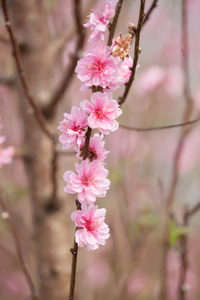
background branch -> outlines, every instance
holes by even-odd
[[[166,126],[150,127],[145,128],[133,127],[128,127],[130,126],[120,124],[119,126],[122,128],[129,130],[138,131],[140,132],[145,131],[143,132],[148,131],[162,130],[169,129],[183,127],[185,126],[194,124],[200,121],[200,117],[197,117],[196,119],[189,121],[177,124],[165,125]]]
[[[79,58],[79,53],[82,48],[83,48],[85,36],[85,32],[84,28],[82,24],[81,10],[80,7],[81,3],[80,0],[75,0],[74,3],[74,17],[76,24],[77,36],[78,34],[76,45],[75,53],[71,58],[71,63],[69,67],[66,70],[64,74],[60,84],[55,91],[52,98],[50,99],[49,103],[43,110],[45,116],[47,117],[51,117],[54,115],[56,106],[61,99],[64,93],[70,84],[73,77],[75,68],[77,64],[77,62]]]
[[[168,194],[166,198],[166,203],[165,226],[164,234],[165,236],[163,242],[163,256],[162,269],[163,267],[161,282],[161,287],[159,299],[162,300],[167,300],[167,288],[166,284],[167,270],[167,263],[169,246],[166,250],[166,240],[170,241],[169,240],[169,228],[168,221],[170,216],[174,201],[175,193],[179,178],[179,161],[183,148],[184,142],[192,127],[189,124],[186,128],[182,127],[178,144],[176,150],[173,163],[172,170],[172,175],[169,187]],[[184,75],[184,96],[186,104],[185,110],[183,116],[183,123],[188,122],[192,114],[193,107],[193,103],[192,98],[190,92],[189,84],[188,61],[187,48],[188,50],[188,41],[186,31],[187,33],[187,18],[186,14],[187,14],[186,4],[185,0],[183,0],[182,3],[182,50],[184,54],[182,58],[182,62]],[[182,255],[181,262],[181,267],[184,271],[186,267],[187,269],[187,264],[185,254]],[[187,239],[183,238],[183,246],[186,247]],[[185,280],[185,274],[182,278],[182,273],[181,276],[180,281]],[[180,297],[184,296],[179,294]],[[183,297],[179,299],[184,299]]]
[[[0,205],[3,211],[3,215],[5,219],[7,219],[10,224],[11,229],[15,244],[15,245],[20,263],[25,277],[27,283],[30,290],[31,295],[33,300],[39,300],[39,298],[37,294],[36,289],[35,287],[26,263],[25,258],[23,253],[18,235],[18,233],[16,229],[16,227],[13,220],[12,215],[4,198],[0,192]]]
[[[7,6],[7,2],[6,0],[2,0],[2,6],[5,19],[5,24],[10,37],[11,42],[13,50],[13,53],[19,76],[20,81],[24,91],[25,96],[26,96],[29,101],[30,104],[33,109],[35,117],[39,125],[42,130],[48,137],[52,139],[52,133],[49,129],[45,119],[35,101],[32,94],[31,93],[28,81],[26,75],[22,66],[22,63],[18,45],[16,41],[16,40],[12,26],[9,16]]]

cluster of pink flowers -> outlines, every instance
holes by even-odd
[[[11,163],[14,153],[15,152],[14,147],[10,146],[5,148],[2,147],[2,145],[5,141],[7,139],[3,136],[0,136],[0,167],[1,169],[2,165]],[[2,128],[2,124],[0,124],[0,131]]]
[[[94,203],[96,199],[105,197],[111,182],[107,179],[108,171],[105,167],[105,159],[108,153],[105,149],[104,135],[117,130],[119,125],[115,118],[120,116],[122,112],[117,101],[112,98],[112,91],[118,88],[120,84],[124,84],[129,81],[133,59],[127,54],[130,47],[130,34],[127,38],[120,35],[117,39],[113,40],[114,46],[109,47],[102,43],[110,18],[114,17],[117,0],[106,0],[104,10],[102,13],[94,9],[89,17],[89,21],[84,26],[91,29],[92,33],[89,38],[89,42],[96,43],[91,50],[85,51],[83,57],[78,62],[75,72],[83,84],[81,90],[92,89],[90,100],[84,100],[80,103],[80,107],[73,107],[70,114],[64,113],[64,120],[60,122],[59,129],[61,133],[59,139],[65,149],[73,147],[80,162],[75,165],[76,172],[66,171],[63,177],[67,184],[64,189],[65,192],[72,194],[77,194],[81,209],[72,213],[71,217],[77,228],[75,235],[75,240],[79,247],[87,246],[88,251],[97,249],[100,244],[104,245],[106,240],[109,236],[109,227],[104,223],[106,209],[99,209]],[[99,130],[101,134],[96,133],[88,138],[86,132],[94,129]]]

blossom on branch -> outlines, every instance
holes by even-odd
[[[87,156],[90,161],[97,160],[102,161],[106,158],[109,151],[106,151],[104,147],[105,143],[105,141],[103,141],[103,135],[100,135],[96,133],[93,137],[90,138],[88,150],[88,154]],[[75,149],[77,152],[77,157],[82,160],[83,156],[85,143],[85,139],[83,139],[81,144],[80,147],[76,147]]]
[[[131,56],[129,54],[129,57],[125,57],[121,64],[119,68],[119,73],[122,79],[122,84],[126,84],[129,80],[131,75],[131,71],[130,69],[133,65],[133,60]],[[138,69],[138,66],[137,67]]]
[[[118,129],[119,125],[117,121],[115,119],[119,116],[120,116],[122,112],[116,100],[109,100],[107,95],[106,93],[96,92],[91,95],[91,102],[87,100],[84,100],[81,104],[81,106],[86,113],[89,114],[88,119],[88,124],[90,128],[95,129],[99,129],[101,133],[106,134],[106,135],[110,133],[110,131],[115,131]]]
[[[86,205],[82,205],[80,210],[78,210],[72,213],[71,218],[75,223],[77,228],[75,235],[75,240],[79,247],[84,247],[82,246],[87,245],[87,249],[88,251],[97,249],[98,248],[100,244],[104,246],[106,242],[105,240],[109,238],[109,229],[108,225],[104,222],[105,217],[106,209],[102,208],[103,209],[98,209],[98,206],[90,205],[87,207]]]
[[[91,32],[92,30],[93,32],[90,36],[88,41],[91,43],[96,43],[100,40],[104,41],[104,34],[107,29],[108,23],[109,23],[109,19],[113,17],[115,13],[115,8],[117,1],[118,0],[113,0],[111,1],[107,0],[105,4],[105,7],[104,12],[101,12],[96,9],[93,9],[89,16],[89,21],[83,25],[86,28],[90,28]]]
[[[101,198],[105,196],[109,187],[110,181],[106,178],[108,174],[108,170],[104,169],[104,165],[102,162],[95,160],[89,163],[89,159],[85,159],[79,164],[75,164],[77,174],[71,171],[64,172],[63,179],[67,182],[67,186],[64,189],[64,191],[71,194],[78,193],[78,200],[82,203],[86,203],[91,204],[95,202],[97,196]]]
[[[83,112],[82,108],[72,107],[71,114],[64,113],[64,115],[65,119],[61,122],[58,128],[62,133],[63,134],[59,137],[59,141],[63,144],[63,149],[68,149],[76,145],[76,142],[79,146],[80,145],[83,137],[84,137],[85,133],[85,128],[87,125],[87,115]]]
[[[110,55],[110,50],[108,46],[102,45],[96,45],[92,50],[84,51],[84,57],[78,61],[77,68],[76,66],[75,72],[79,75],[77,75],[80,80],[84,83],[86,87],[99,86],[103,88],[113,88],[113,85],[112,81],[114,80],[117,87],[121,84],[121,78],[118,73],[118,63],[119,63],[118,59]],[[115,79],[118,78],[118,81]]]

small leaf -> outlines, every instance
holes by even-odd
[[[173,220],[172,219],[169,223],[170,237],[169,241],[170,247],[176,246],[175,245],[184,233],[185,234],[188,230],[188,228],[183,226],[179,226],[179,228]]]

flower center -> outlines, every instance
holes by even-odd
[[[86,222],[85,226],[88,231],[93,231],[94,229],[99,227],[100,225],[99,221],[98,220],[94,220],[92,223],[91,220],[86,220]]]

